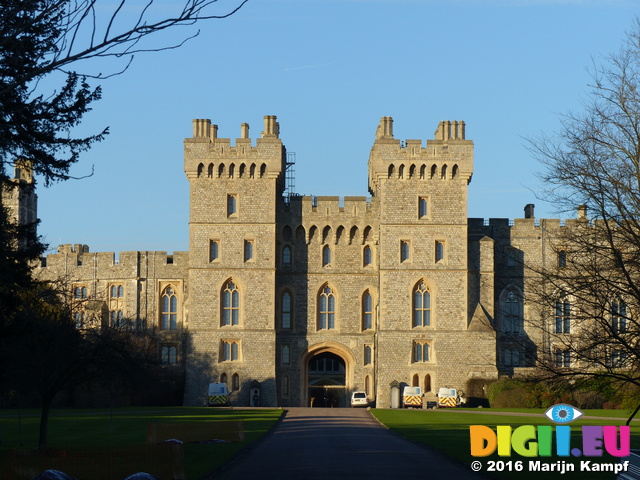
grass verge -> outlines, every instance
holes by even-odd
[[[266,433],[277,421],[284,411],[278,409],[257,409],[247,410],[175,407],[163,408],[141,408],[117,409],[113,411],[57,410],[52,412],[49,427],[49,447],[54,448],[129,446],[146,444],[147,424],[163,422],[213,422],[227,420],[243,420],[245,436],[244,441],[236,443],[204,444],[184,444],[185,470],[188,480],[199,480],[225,463],[249,444],[254,442]],[[3,460],[10,448],[36,448],[38,439],[39,412],[34,410],[24,411],[19,415],[17,411],[1,410],[0,415],[0,459]]]
[[[513,453],[511,457],[500,457],[495,454],[488,457],[478,458],[470,456],[470,444],[469,425],[485,425],[495,430],[496,425],[510,425],[514,429],[522,425],[552,425],[550,421],[540,415],[543,411],[536,409],[511,409],[504,411],[489,410],[485,413],[477,410],[468,410],[457,409],[452,411],[434,410],[390,410],[375,409],[370,410],[378,420],[390,429],[411,440],[437,450],[467,466],[476,459],[483,463],[483,473],[490,477],[516,480],[550,478],[598,480],[612,480],[616,476],[610,472],[580,471],[580,461],[599,459],[590,457],[559,457],[555,456],[526,458]],[[623,412],[606,410],[589,410],[584,412],[586,416],[607,417],[607,420],[597,419],[578,419],[571,424],[572,430],[571,447],[582,445],[581,427],[585,425],[624,425],[627,418]],[[552,472],[529,471],[529,460],[544,462],[550,464],[565,460],[575,465],[576,471],[563,473],[558,471]],[[504,471],[487,474],[486,469],[490,461],[503,461],[505,470],[509,468],[506,464],[509,460],[513,462],[522,461],[524,465],[523,471]],[[631,429],[631,448],[640,448],[640,424],[633,421]],[[605,454],[600,460],[607,463],[616,463],[617,458]],[[509,415],[509,413],[529,413],[533,416]],[[511,463],[511,469],[515,469],[515,464]]]

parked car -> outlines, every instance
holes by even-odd
[[[351,400],[351,407],[366,407],[370,404],[369,403],[366,392],[362,391],[357,391],[352,393]]]

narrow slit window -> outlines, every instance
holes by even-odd
[[[219,241],[217,240],[211,240],[210,243],[210,261],[215,261],[219,259],[220,249]]]
[[[408,241],[401,241],[400,244],[400,252],[401,262],[404,262],[409,260],[410,256],[410,245]]]
[[[428,212],[428,208],[427,199],[424,197],[419,197],[418,206],[418,217],[420,218],[424,218],[427,216]]]
[[[227,198],[227,214],[228,216],[232,216],[237,214],[237,196],[235,195],[228,195]]]
[[[244,245],[244,260],[245,262],[249,261],[253,259],[253,250],[254,244],[253,246],[253,241],[249,240],[245,240]]]

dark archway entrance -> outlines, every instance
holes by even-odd
[[[311,357],[308,364],[308,396],[311,407],[347,407],[346,390],[346,368],[344,359],[334,353],[324,352]]]

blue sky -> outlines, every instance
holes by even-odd
[[[526,148],[526,139],[559,131],[561,114],[580,110],[590,79],[588,71],[592,61],[617,50],[640,10],[638,0],[250,0],[237,14],[227,19],[200,24],[201,34],[179,49],[138,56],[125,74],[102,81],[103,95],[77,133],[94,133],[109,125],[112,134],[85,155],[71,173],[79,177],[94,171],[92,177],[39,188],[40,232],[54,251],[60,243],[87,243],[92,251],[188,250],[189,188],[183,169],[183,139],[190,136],[192,118],[209,118],[219,126],[219,137],[239,138],[241,122],[249,122],[251,138],[261,135],[263,115],[277,115],[286,149],[296,153],[296,192],[317,195],[367,195],[367,160],[380,116],[393,116],[396,139],[431,139],[440,120],[465,120],[468,138],[475,142],[475,171],[469,189],[469,217],[522,217],[525,203],[536,203],[536,218],[559,217],[554,208],[535,197],[541,186],[534,174],[541,169]],[[235,5],[233,0],[219,0],[218,10]],[[191,30],[170,33],[175,39]],[[157,38],[155,44],[171,40]]]

